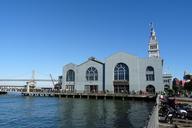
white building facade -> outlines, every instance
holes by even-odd
[[[102,92],[124,93],[128,93],[132,91],[144,91],[148,92],[153,93],[164,90],[163,79],[162,70],[163,72],[163,61],[160,57],[159,48],[155,32],[152,26],[151,28],[149,47],[148,51],[149,57],[147,58],[141,58],[123,52],[119,52],[114,54],[109,57],[103,62],[97,60],[93,57],[89,58],[87,61],[79,65],[73,64],[72,63],[64,66],[63,71],[62,89],[71,92],[80,91],[89,93]]]
[[[172,89],[172,75],[170,74],[163,74],[163,81],[164,87],[164,91],[171,89]]]

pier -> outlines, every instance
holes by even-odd
[[[156,97],[155,95],[139,95],[135,94],[135,95],[126,94],[104,93],[70,93],[54,92],[22,92],[22,95],[25,96],[47,96],[52,97],[69,98],[78,98],[82,99],[80,98],[89,99],[96,99],[96,100],[100,99],[107,100],[105,99],[120,100],[142,100],[155,101]]]

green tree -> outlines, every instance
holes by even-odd
[[[175,78],[173,79],[172,88],[175,94],[181,93],[179,94],[184,94],[185,91],[183,86],[182,85],[182,80],[181,82],[178,78]]]
[[[190,82],[186,82],[184,86],[184,89],[189,92],[191,92],[192,90],[192,80],[191,78]]]
[[[180,82],[178,78],[174,78],[172,84],[172,88],[174,91],[176,93],[180,91]]]
[[[174,96],[174,90],[170,89],[168,89],[167,92],[166,92],[168,96]]]

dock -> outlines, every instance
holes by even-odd
[[[119,100],[138,100],[151,101],[155,101],[156,97],[156,95],[140,95],[134,94],[136,95],[124,94],[118,94],[112,93],[114,94],[108,93],[63,93],[57,92],[59,93],[51,92],[23,92],[22,95],[25,96],[43,96],[41,97],[45,96],[50,97],[70,98],[91,99],[101,99],[108,100],[106,99]]]

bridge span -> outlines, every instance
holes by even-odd
[[[0,79],[0,91],[13,92],[11,91],[16,92],[22,92],[27,91],[26,88],[27,90],[27,86],[29,86],[28,90],[30,88],[35,89],[37,87],[38,89],[37,83],[46,83],[48,82],[52,84],[48,85],[48,86],[52,85],[54,89],[54,84],[58,82],[58,80],[52,79]],[[15,84],[17,83],[19,82],[19,84]]]
[[[0,91],[11,92],[25,92],[23,91],[27,89],[24,89],[27,87],[25,85],[21,86],[23,85],[0,85]]]
[[[28,82],[29,81],[33,81],[46,82],[50,82],[55,81],[53,82],[58,82],[58,80],[52,79],[54,80],[44,79],[0,79],[0,82],[5,81],[24,81]]]

